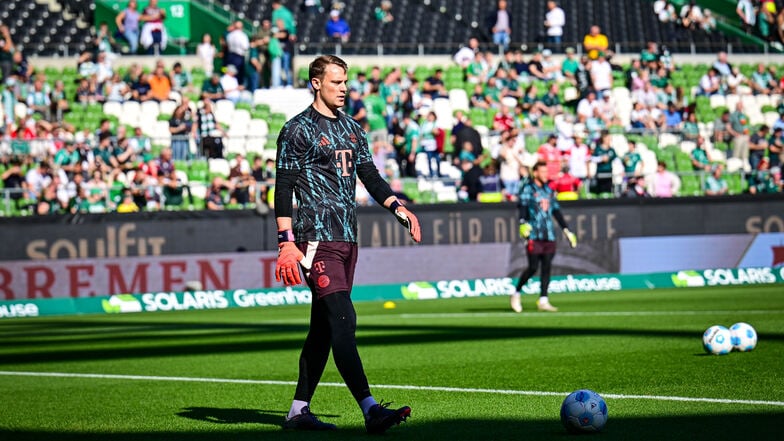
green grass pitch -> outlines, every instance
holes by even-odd
[[[590,387],[606,397],[610,418],[603,432],[591,438],[610,440],[779,440],[784,419],[784,286],[757,286],[552,295],[561,313],[535,313],[534,296],[524,296],[524,313],[511,313],[507,297],[398,302],[396,309],[384,309],[380,302],[358,303],[358,344],[375,397],[412,406],[412,419],[384,435],[389,440],[570,440],[559,420],[560,403],[569,391]],[[189,441],[367,439],[359,411],[331,360],[312,404],[313,411],[341,429],[332,433],[283,432],[280,425],[292,398],[300,348],[307,329],[308,306],[6,320],[0,322],[0,440],[160,440]],[[729,326],[738,321],[748,322],[758,330],[759,344],[753,352],[716,356],[704,354],[700,335],[712,324]]]

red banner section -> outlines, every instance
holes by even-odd
[[[87,297],[126,293],[186,291],[186,287],[199,287],[206,289],[227,290],[242,287],[273,287],[276,256],[274,252],[198,255],[158,256],[127,258],[54,260],[45,262],[27,261],[4,262],[0,269],[0,300],[70,297]]]

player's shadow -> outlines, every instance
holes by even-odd
[[[177,413],[178,416],[190,419],[197,420],[219,424],[259,424],[280,426],[283,421],[285,415],[284,411],[231,408],[195,407],[187,407]]]

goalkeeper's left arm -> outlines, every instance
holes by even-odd
[[[570,244],[571,248],[575,248],[577,244],[577,238],[575,234],[570,231],[564,217],[559,208],[553,211],[553,215],[556,220],[563,231],[565,237]]]
[[[381,202],[383,206],[391,211],[399,222],[407,229],[412,239],[418,243],[421,241],[421,232],[418,220],[414,214],[403,205],[399,201],[392,191],[387,182],[383,180],[375,167],[374,163],[364,163],[357,166],[357,174],[374,200]]]

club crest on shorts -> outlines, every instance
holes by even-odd
[[[317,282],[317,283],[320,288],[325,288],[329,285],[331,281],[327,275],[322,275],[318,277]]]

